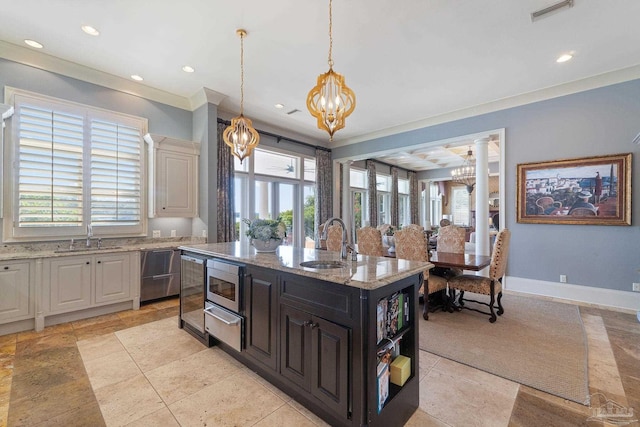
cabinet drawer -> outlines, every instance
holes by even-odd
[[[358,294],[358,289],[346,286],[309,278],[301,276],[282,274],[280,302],[285,303],[298,307],[322,317],[334,320],[347,325],[351,325],[355,319],[353,318],[357,310]]]

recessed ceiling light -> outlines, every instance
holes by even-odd
[[[131,78],[134,80],[138,81],[142,81],[143,79],[142,77],[136,74],[132,75],[131,74]]]
[[[43,48],[43,45],[36,41],[28,39],[25,39],[24,42],[28,45],[34,48],[41,49]]]
[[[195,69],[188,65],[186,65],[182,67],[183,72],[192,73],[196,70]]]
[[[273,106],[278,109],[283,109],[284,107],[284,105],[280,103],[278,103]]]
[[[567,53],[560,55],[556,60],[557,63],[563,63],[568,61],[572,59],[573,57],[573,55],[569,53]]]
[[[100,33],[97,29],[91,26],[87,25],[83,25],[81,28],[85,33],[94,36],[98,36]]]

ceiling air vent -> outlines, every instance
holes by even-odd
[[[287,112],[287,113],[285,114],[290,115],[294,114],[301,111],[298,109],[294,109],[292,110]]]
[[[564,0],[537,11],[531,13],[531,18],[532,22],[541,18],[548,14],[555,12],[565,7],[569,8],[574,6],[574,0]]]

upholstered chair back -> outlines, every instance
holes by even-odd
[[[505,276],[510,242],[511,232],[507,229],[502,229],[497,235],[495,241],[492,254],[492,258],[489,273],[490,279],[497,280]]]
[[[464,228],[453,225],[442,227],[438,230],[437,249],[440,252],[444,252],[461,254],[465,252],[465,240],[466,232]]]
[[[404,226],[403,229],[415,230],[419,231],[424,232],[424,227],[417,224],[411,224]]]
[[[404,227],[403,229],[396,231],[394,235],[395,239],[396,258],[418,261],[429,261],[427,247],[427,241],[424,232],[415,228]]]
[[[326,243],[326,247],[328,251],[341,251],[342,247],[342,229],[339,224],[329,225],[328,230]]]
[[[383,256],[382,236],[380,230],[369,226],[367,226],[356,230],[358,247],[358,251],[360,254],[374,256]]]

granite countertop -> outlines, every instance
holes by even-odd
[[[414,261],[392,258],[357,255],[357,261],[341,260],[338,252],[302,248],[287,246],[280,246],[275,253],[258,253],[244,238],[241,242],[201,244],[197,245],[182,244],[179,248],[187,251],[204,255],[217,257],[281,271],[369,290],[376,289],[431,268],[433,264],[426,262]],[[346,265],[340,268],[324,269],[316,269],[299,266],[302,261],[324,260],[341,261]]]
[[[97,238],[92,238],[92,248],[86,248],[84,239],[76,239],[74,251],[69,250],[69,240],[52,242],[43,242],[24,244],[5,244],[0,246],[0,261],[23,259],[50,258],[80,255],[89,255],[154,249],[175,248],[181,245],[188,244],[200,244],[205,242],[206,238],[188,236],[186,237],[164,238],[157,239],[151,238],[133,238],[111,239],[103,239],[101,249],[97,249]]]

